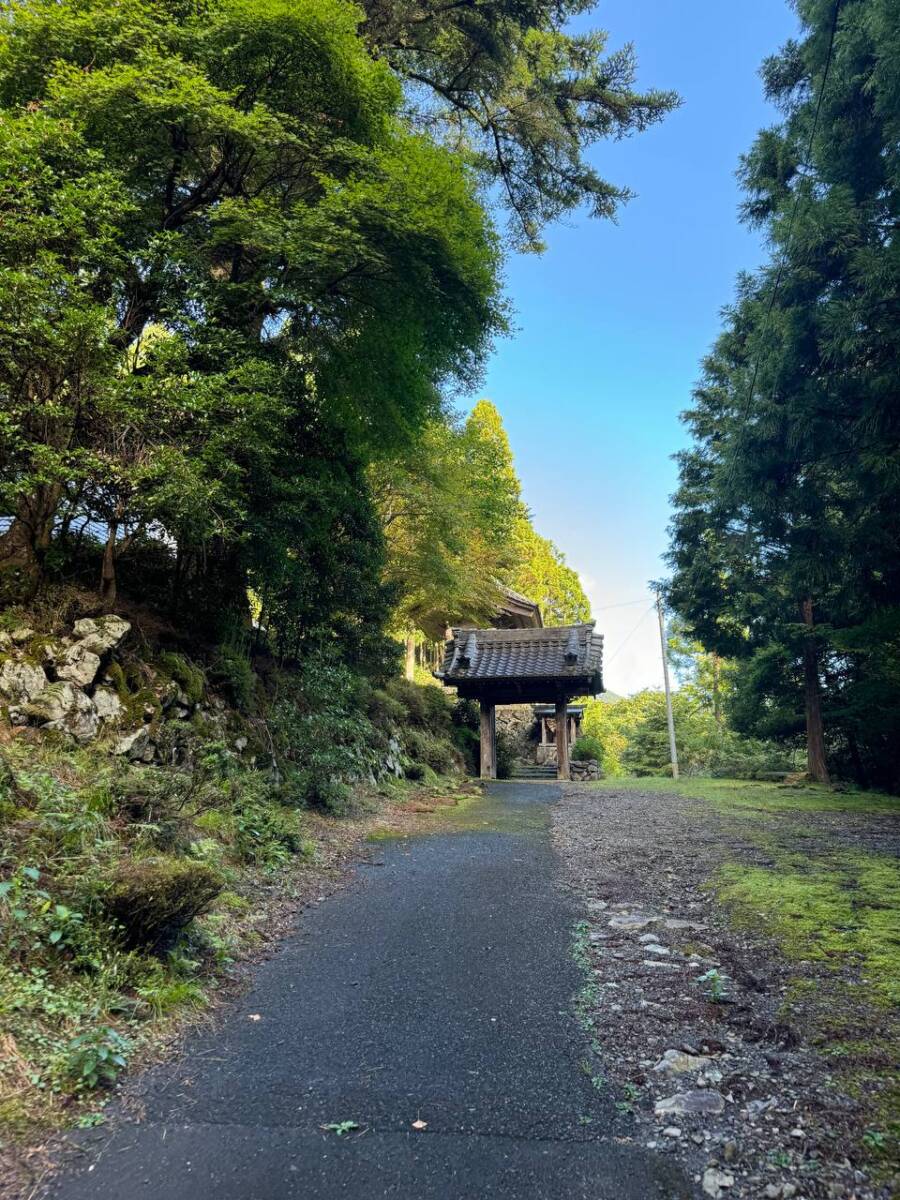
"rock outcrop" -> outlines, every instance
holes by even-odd
[[[45,729],[66,734],[81,742],[92,740],[104,724],[116,724],[124,714],[124,707],[113,687],[96,686],[105,662],[121,645],[130,630],[130,623],[122,617],[111,615],[97,618],[85,618],[75,622],[72,633],[53,640],[39,637],[31,628],[23,627],[6,634],[0,644],[0,703],[5,704],[10,722],[15,725],[35,724]]]

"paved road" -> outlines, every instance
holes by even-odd
[[[303,916],[298,932],[256,973],[254,987],[233,1006],[219,1028],[192,1036],[181,1059],[149,1073],[141,1083],[144,1119],[95,1134],[84,1163],[54,1184],[53,1200],[375,1200],[477,1200],[496,1196],[516,1200],[680,1200],[694,1191],[665,1160],[614,1139],[629,1129],[612,1098],[595,1089],[582,1067],[585,1040],[571,1014],[571,1000],[581,981],[568,950],[575,913],[556,882],[548,829],[549,804],[560,796],[555,784],[498,784],[448,832],[386,843],[350,886]],[[357,1121],[360,1131],[339,1138],[321,1125]]]

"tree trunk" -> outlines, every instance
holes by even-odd
[[[812,780],[827,785],[830,781],[825,752],[824,732],[821,711],[818,652],[813,632],[813,601],[808,597],[800,604],[803,620],[809,631],[804,639],[803,654],[805,703],[807,739],[808,773]]]
[[[416,640],[414,634],[407,634],[406,641],[405,676],[407,680],[413,681],[415,674],[415,666]]]
[[[115,557],[118,526],[112,522],[108,528],[108,532],[104,550],[101,569],[100,592],[102,607],[104,612],[110,612],[116,603],[117,593],[117,582]]]
[[[713,703],[714,719],[717,724],[722,724],[722,719],[720,689],[720,659],[717,653],[713,653]]]
[[[40,487],[20,500],[16,514],[9,527],[0,537],[0,593],[6,601],[27,601],[33,598],[43,581],[44,561],[52,539],[54,521],[62,491],[61,484],[52,484]]]

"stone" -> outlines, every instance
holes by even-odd
[[[736,1141],[730,1140],[724,1144],[722,1154],[725,1161],[730,1163],[736,1160],[738,1153],[738,1147]]]
[[[42,691],[29,702],[25,710],[27,715],[36,721],[47,722],[59,722],[76,706],[76,690],[69,682],[58,682],[47,684],[45,679],[45,685]]]
[[[145,725],[135,731],[120,738],[113,749],[113,754],[126,756],[132,760],[139,760],[145,752],[150,744],[150,733]]]
[[[707,926],[704,924],[683,919],[669,918],[664,921],[664,927],[668,930],[676,931],[688,929],[693,930],[704,930]]]
[[[720,1092],[710,1089],[701,1089],[678,1093],[657,1102],[654,1111],[656,1116],[677,1115],[717,1115],[723,1112],[725,1107],[725,1100]]]
[[[98,687],[95,691],[93,699],[99,720],[106,723],[115,722],[120,718],[124,707],[115,690],[107,687]]]
[[[682,1132],[680,1128],[676,1126],[668,1126],[663,1131],[663,1136],[671,1138],[679,1138],[682,1136]]]
[[[131,623],[121,617],[111,614],[95,618],[82,618],[74,623],[73,632],[79,643],[92,653],[101,656],[117,649],[121,645],[131,628]]]
[[[25,705],[42,692],[47,685],[47,678],[43,670],[37,665],[28,662],[8,659],[0,667],[0,694],[7,699]]]
[[[712,1197],[719,1197],[724,1189],[732,1187],[734,1183],[734,1176],[717,1168],[711,1167],[704,1172],[702,1182],[702,1189],[705,1194]]]
[[[65,681],[59,681],[46,686],[38,696],[25,707],[29,719],[41,722],[43,728],[69,734],[81,742],[87,742],[96,735],[99,723],[99,717],[92,699],[78,688]]]
[[[659,942],[658,936],[654,933],[650,932],[640,935],[638,941],[643,944],[654,943]]]
[[[656,922],[656,917],[633,912],[624,912],[611,918],[608,927],[620,930],[637,932]]]
[[[55,722],[48,722],[43,728],[54,729],[70,734],[78,741],[83,743],[89,741],[96,736],[99,724],[99,719],[92,698],[78,689],[74,689],[75,705],[66,716]]]
[[[29,627],[23,626],[12,631],[10,635],[11,640],[15,645],[20,646],[24,645],[35,635],[35,631]]]
[[[668,956],[670,952],[669,948],[656,942],[652,942],[644,946],[644,952],[664,956]]]
[[[652,1069],[657,1072],[676,1074],[686,1073],[703,1070],[710,1065],[711,1061],[708,1057],[692,1055],[675,1049],[668,1049]]]
[[[98,655],[88,648],[84,642],[78,642],[67,650],[57,668],[57,674],[59,678],[73,683],[83,688],[91,686],[100,669],[101,661]]]
[[[237,752],[242,753],[246,748],[248,744],[248,740],[246,736],[241,736],[237,738],[236,737],[234,745]]]
[[[748,1116],[752,1119],[777,1106],[777,1101],[775,1097],[770,1097],[764,1100],[760,1099],[751,1100],[747,1103],[746,1108]]]

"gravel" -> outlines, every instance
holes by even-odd
[[[681,1161],[704,1195],[732,1200],[761,1197],[803,1200],[889,1200],[897,1183],[876,1178],[858,1152],[868,1117],[860,1099],[841,1091],[832,1063],[810,1043],[810,1032],[785,1008],[785,993],[791,981],[822,969],[809,963],[786,962],[764,936],[735,931],[705,885],[723,862],[759,862],[759,848],[742,837],[741,825],[710,806],[679,795],[570,785],[554,814],[554,838],[568,886],[575,890],[584,919],[576,936],[576,953],[588,977],[577,1007],[592,1036],[596,1072],[623,1097],[618,1106],[634,1112],[638,1140]],[[871,828],[853,833],[860,843],[885,848],[884,829],[874,820]],[[825,841],[837,826],[831,814],[816,835]]]

